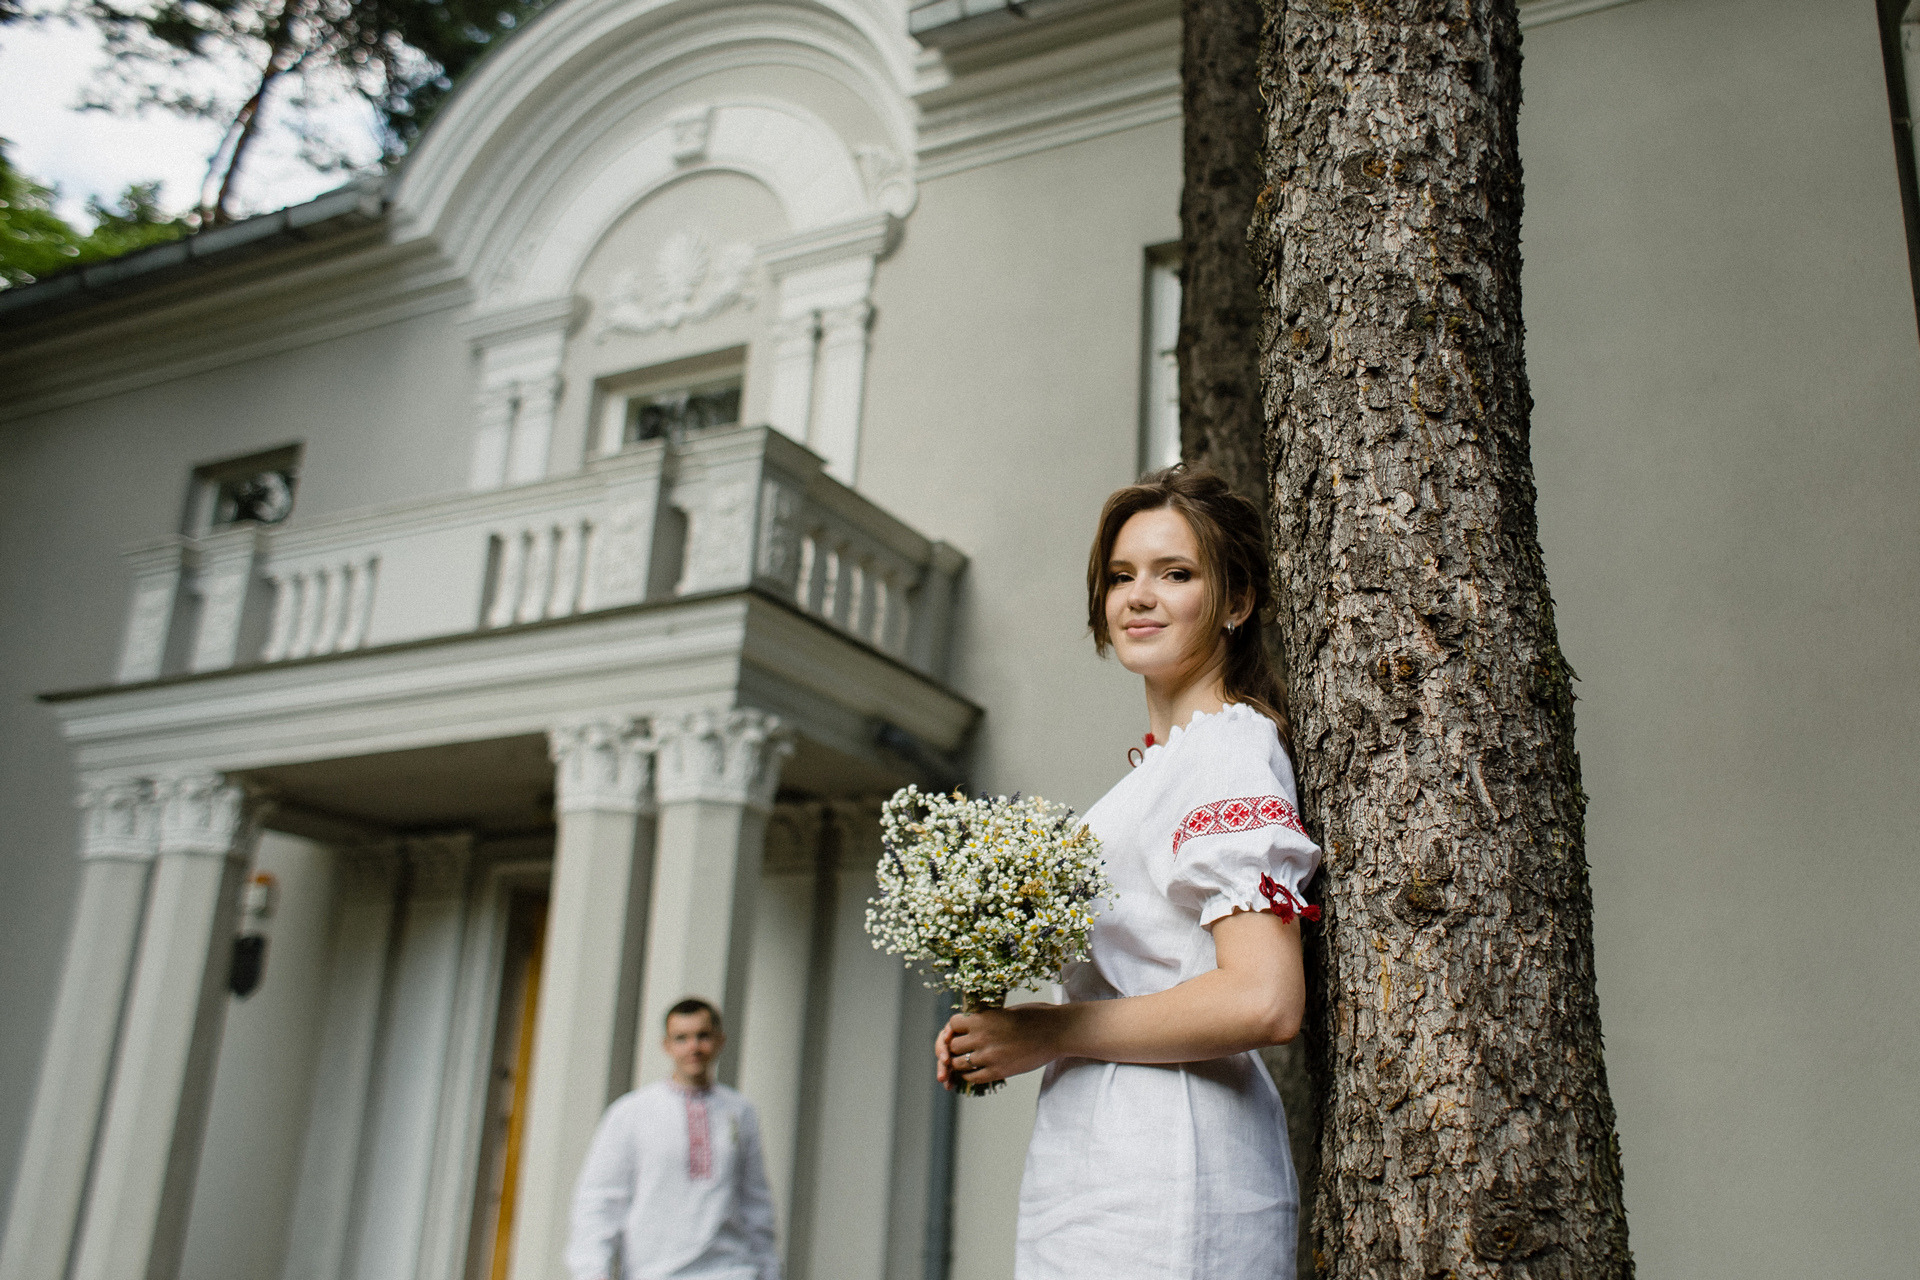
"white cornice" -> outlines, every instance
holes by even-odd
[[[370,238],[331,252],[317,251],[253,265],[48,325],[44,336],[28,336],[0,357],[0,423],[318,344],[415,317],[464,305],[469,299],[465,283],[427,246],[396,248],[380,242],[375,231]]]
[[[1520,22],[1523,30],[1534,28],[1635,2],[1635,0],[1522,0]]]
[[[857,257],[878,258],[891,251],[900,236],[901,220],[888,213],[875,213],[847,222],[811,230],[763,245],[759,252],[760,258],[775,278],[813,267]]]
[[[1041,31],[1023,41],[1031,55],[1007,60],[984,60],[976,51],[965,64],[928,59],[922,67],[918,178],[922,181],[1180,116],[1180,30],[1177,12],[1164,5],[1120,7],[1128,21],[1110,30],[1089,29],[1088,38],[1069,44],[1040,43]]]
[[[564,330],[571,331],[584,319],[589,304],[576,294],[563,297],[544,299],[500,310],[481,312],[459,323],[460,334],[476,346],[487,345]]]
[[[226,772],[537,733],[587,717],[659,720],[700,710],[735,706],[750,680],[756,700],[769,697],[809,737],[845,752],[872,753],[859,728],[879,715],[946,751],[957,745],[980,712],[952,691],[792,610],[753,593],[731,593],[428,642],[55,697],[51,704],[82,774]]]
[[[934,49],[923,50],[918,63],[916,97],[922,108],[918,178],[925,181],[1051,148],[1180,117],[1180,29],[1168,6],[1140,1],[1076,9],[1058,19],[999,27],[988,40],[962,43],[946,56]],[[1521,26],[1530,29],[1635,2],[1631,0],[1528,0],[1521,7]]]

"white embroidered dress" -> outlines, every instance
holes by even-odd
[[[1293,1280],[1298,1194],[1281,1100],[1258,1054],[1248,1052],[1215,1061],[1157,1066],[1060,1059],[1046,1070],[1021,1190],[1015,1280]],[[1292,770],[1271,721],[1243,704],[1228,704],[1218,715],[1199,714],[1156,747],[1087,814],[1086,822],[1101,839],[1115,897],[1093,926],[1089,961],[1071,966],[1061,975],[1068,1000],[1081,1001],[1156,993],[1217,967],[1210,924],[1238,909],[1297,912],[1320,855],[1297,818]]]

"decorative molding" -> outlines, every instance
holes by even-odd
[[[174,536],[130,548],[122,553],[128,563],[132,580],[132,596],[115,679],[122,683],[150,680],[161,674],[183,578],[192,557],[192,545],[184,538]]]
[[[805,532],[801,523],[803,500],[801,493],[792,486],[769,477],[763,480],[760,504],[760,532],[755,570],[756,577],[770,580],[790,595],[795,589],[802,557],[802,543]]]
[[[680,490],[677,494],[689,519],[680,593],[690,594],[742,582],[751,563],[751,542],[755,529],[755,502],[759,488],[752,478],[719,480]]]
[[[783,762],[795,750],[794,732],[777,716],[752,708],[740,708],[728,711],[702,710],[657,725],[657,791],[661,805],[701,801],[744,805],[770,811]]]
[[[590,333],[594,341],[603,342],[612,334],[644,335],[711,318],[737,304],[751,309],[758,300],[750,278],[755,256],[753,245],[738,241],[710,248],[704,236],[695,229],[685,228],[667,237],[658,250],[651,275],[625,270],[614,277],[612,288]]]
[[[615,610],[554,623],[362,650],[354,654],[59,697],[49,703],[80,772],[89,775],[150,773],[158,762],[175,772],[254,769],[545,732],[557,722],[621,715],[644,717],[747,695],[782,708],[815,742],[882,769],[899,769],[861,727],[880,714],[943,753],[957,752],[981,711],[938,681],[855,641],[791,606],[750,590]]]
[[[1522,0],[1520,7],[1520,25],[1524,31],[1635,2],[1635,0]]]
[[[452,832],[412,838],[405,840],[405,859],[411,875],[408,899],[418,902],[453,900],[463,895],[472,858],[474,840],[471,832]]]
[[[277,266],[252,263],[103,309],[100,315],[50,323],[47,337],[24,336],[0,358],[0,423],[67,406],[98,400],[331,341],[468,304],[467,284],[425,245],[396,248],[355,237],[349,244],[319,246]]]
[[[555,331],[570,332],[585,318],[588,308],[586,300],[576,295],[565,295],[477,313],[460,322],[457,327],[460,333],[478,350],[526,338],[544,335]]]
[[[861,258],[877,260],[886,257],[898,245],[902,228],[901,218],[889,212],[877,212],[827,226],[810,229],[760,246],[759,257],[775,279],[820,266]]]
[[[823,806],[817,802],[804,802],[773,805],[767,827],[762,872],[765,876],[784,876],[812,874],[817,868],[819,843],[822,831]]]
[[[882,837],[880,818],[883,802],[879,797],[857,797],[827,802],[831,809],[837,837],[837,867],[843,871],[872,873],[882,854]]]
[[[75,802],[83,812],[80,856],[84,859],[104,859],[146,861],[156,856],[158,811],[150,779],[120,777],[84,780]]]
[[[258,815],[257,806],[249,806],[246,789],[217,773],[177,775],[155,780],[154,793],[159,812],[157,848],[161,855],[177,854],[233,857],[242,855],[249,817]]]
[[[391,838],[367,842],[337,844],[333,846],[335,871],[342,888],[359,895],[392,891],[402,863],[402,850],[399,842]]]
[[[462,263],[480,255],[504,222],[516,238],[529,233],[535,207],[593,152],[604,156],[608,137],[631,121],[658,120],[659,103],[705,77],[767,65],[803,65],[823,73],[872,106],[897,146],[911,140],[913,111],[905,96],[915,50],[899,14],[860,0],[824,0],[816,6],[673,4],[666,0],[581,0],[552,10],[477,71],[469,89],[454,100],[410,160],[396,187],[392,217],[401,238],[433,237]],[[725,104],[717,104],[705,162],[718,163],[723,154]],[[674,171],[671,134],[663,133],[658,158]]]
[[[875,205],[897,218],[903,218],[912,210],[917,199],[917,190],[904,158],[892,148],[876,144],[864,144],[855,148],[855,157],[867,186],[869,197]]]
[[[715,108],[710,104],[703,105],[683,110],[669,117],[668,127],[672,135],[672,156],[677,165],[686,166],[701,162],[706,158]]]
[[[563,813],[595,811],[633,814],[652,810],[652,777],[654,744],[646,738],[642,723],[625,717],[555,726],[548,731],[550,756],[556,765],[556,809]]]

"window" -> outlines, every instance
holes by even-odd
[[[296,444],[265,452],[196,467],[190,488],[184,531],[192,537],[249,522],[270,526],[284,521],[293,512],[302,448]]]
[[[744,383],[744,348],[733,349],[601,379],[596,385],[599,453],[608,454],[654,439],[682,439],[689,433],[740,424]]]
[[[1181,458],[1179,419],[1179,378],[1176,352],[1179,332],[1181,300],[1178,244],[1148,249],[1146,262],[1139,469],[1144,473],[1173,465]]]
[[[633,394],[626,397],[622,445],[660,438],[681,438],[687,431],[738,424],[740,418],[741,380],[737,377],[723,382],[659,392]]]

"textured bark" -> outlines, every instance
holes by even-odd
[[[1261,8],[1248,0],[1183,0],[1183,150],[1181,319],[1176,351],[1180,388],[1180,429],[1183,461],[1212,468],[1237,492],[1264,507],[1266,484],[1258,339],[1260,311],[1259,276],[1246,239],[1261,181],[1261,154],[1265,125],[1256,95],[1261,35]]]
[[[1326,1090],[1315,1241],[1322,1272],[1337,1277],[1630,1277],[1614,1115],[1602,1065],[1571,679],[1558,642],[1535,521],[1520,295],[1519,35],[1516,0],[1271,0],[1260,82],[1267,105],[1266,170],[1255,227],[1263,290],[1262,356],[1272,480],[1270,514],[1303,802],[1327,852],[1315,1001]]]
[[[1262,32],[1262,8],[1248,0],[1183,0],[1183,148],[1181,321],[1176,353],[1179,371],[1181,454],[1187,464],[1211,468],[1264,512],[1269,494],[1260,380],[1260,274],[1247,241],[1262,180],[1261,155],[1266,123],[1257,92]],[[1316,1091],[1304,1040],[1263,1053],[1286,1108],[1293,1161],[1300,1178],[1302,1230],[1298,1239],[1297,1269],[1302,1277],[1312,1275],[1310,1223],[1319,1161]],[[1283,669],[1275,635],[1268,630],[1276,671]]]

